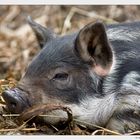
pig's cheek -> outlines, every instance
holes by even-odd
[[[43,99],[45,98],[46,100],[46,96],[44,95],[44,91],[42,90],[35,90],[37,91],[33,91],[28,95],[27,99],[28,98],[31,105],[34,105],[42,103]]]

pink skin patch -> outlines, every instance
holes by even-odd
[[[105,68],[103,68],[103,67],[99,65],[95,65],[92,69],[92,71],[94,71],[97,75],[105,77],[103,76],[105,76],[109,74],[111,68],[111,64],[109,65]]]

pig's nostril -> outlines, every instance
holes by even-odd
[[[2,97],[3,97],[6,103],[8,108],[11,110],[16,110],[18,107],[18,102],[19,102],[17,97],[16,97],[15,93],[11,93],[10,91],[6,91],[2,93]]]
[[[12,108],[16,108],[17,107],[17,103],[11,102],[10,103],[10,104]]]

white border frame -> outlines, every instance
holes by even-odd
[[[13,4],[20,5],[92,5],[90,4],[95,5],[93,4],[98,5],[131,5],[129,4],[134,5],[140,5],[140,0],[0,0],[0,5],[15,5]]]

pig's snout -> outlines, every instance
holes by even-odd
[[[2,93],[2,96],[6,103],[6,106],[7,110],[11,112],[12,113],[20,113],[28,107],[29,107],[28,101],[26,96],[24,96],[22,95],[24,94],[19,91],[15,89],[11,90],[7,90]]]

